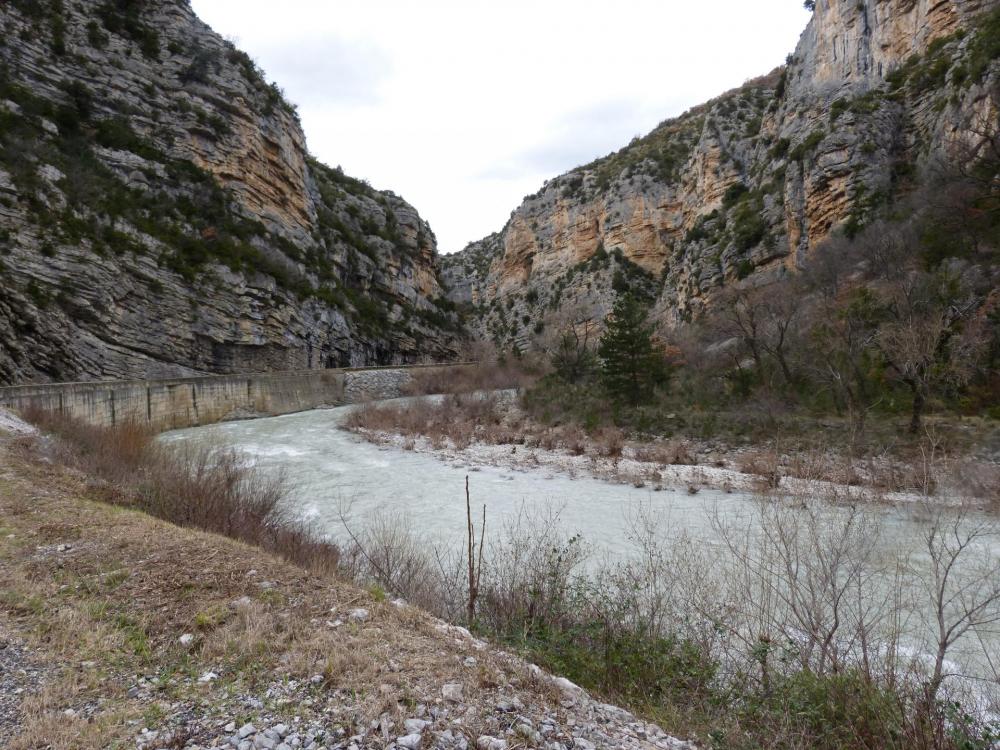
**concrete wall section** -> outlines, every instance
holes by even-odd
[[[401,396],[412,379],[414,370],[433,371],[469,366],[460,364],[341,370],[317,370],[260,374],[212,376],[165,380],[89,382],[0,387],[0,406],[19,412],[34,408],[61,412],[93,424],[112,425],[127,421],[136,421],[160,430],[207,424],[231,419],[278,415],[316,408]]]

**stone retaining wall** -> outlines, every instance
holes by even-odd
[[[18,412],[32,407],[62,412],[94,424],[109,425],[131,420],[147,424],[158,430],[174,429],[254,416],[271,416],[316,408],[401,396],[416,370],[447,370],[469,364],[421,365],[380,368],[318,370],[256,374],[210,376],[163,380],[66,383],[0,387],[0,406]]]

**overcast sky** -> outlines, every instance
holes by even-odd
[[[616,149],[661,121],[783,63],[809,19],[799,0],[531,0],[191,0],[201,18],[250,54],[298,107],[312,153],[321,160],[406,197],[433,226],[441,252],[453,252],[503,226],[512,210],[545,180]]]

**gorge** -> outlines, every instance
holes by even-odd
[[[999,118],[996,67],[997,5],[989,0],[855,2],[851,0],[817,1],[812,20],[784,66],[664,123],[616,152],[550,180],[516,209],[503,229],[442,260],[451,300],[472,306],[471,325],[477,335],[526,351],[548,330],[568,320],[603,320],[617,291],[630,287],[653,300],[653,316],[663,331],[699,317],[724,285],[762,285],[796,272],[831,233],[854,235],[898,198],[919,188],[939,161],[968,162],[978,134],[994,132]]]
[[[612,153],[550,179],[512,211],[504,228],[445,256],[429,224],[408,201],[313,157],[295,107],[247,54],[200,21],[187,0],[4,0],[0,12],[0,744],[13,750],[471,750],[849,750],[990,750],[1000,730],[1000,0],[809,0],[812,17],[786,64],[667,121]],[[675,71],[651,71],[649,85],[668,86]]]

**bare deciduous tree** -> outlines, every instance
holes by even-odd
[[[929,519],[924,537],[929,563],[925,576],[933,620],[931,624],[935,635],[934,665],[926,688],[928,702],[936,700],[943,682],[949,675],[946,669],[948,655],[958,641],[970,633],[1000,623],[1000,559],[990,549],[999,535],[995,521],[978,518],[964,510],[957,511],[929,507]]]

